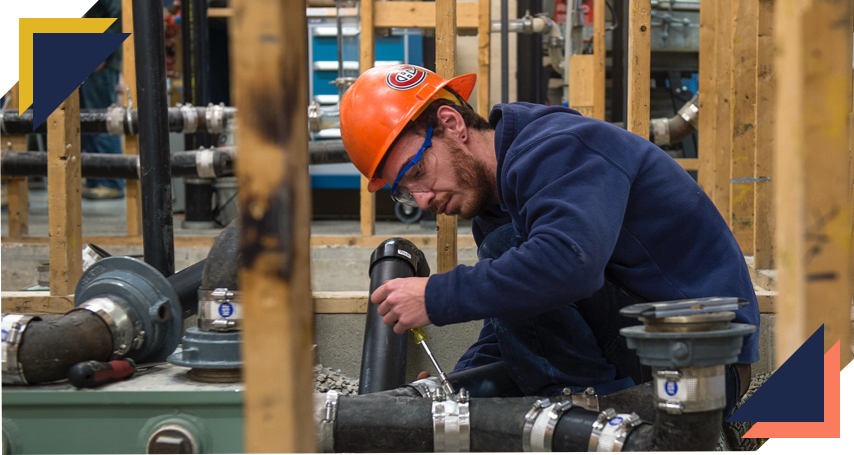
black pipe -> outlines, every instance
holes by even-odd
[[[182,4],[182,20],[183,94],[184,102],[194,106],[204,106],[210,102],[209,88],[207,82],[209,71],[209,44],[207,10],[207,0],[185,0]],[[213,192],[212,182],[208,180],[196,180],[192,182],[185,180],[185,223],[213,223],[213,209],[211,200]],[[213,146],[214,139],[209,133],[185,134],[185,149],[191,150]]]
[[[131,180],[139,178],[139,157],[134,155],[112,154],[81,153],[81,175],[85,178],[111,178]],[[16,176],[47,176],[47,152],[2,152],[0,171],[3,175]],[[198,151],[183,151],[172,154],[170,158],[172,173],[172,177],[198,177],[197,157]],[[233,175],[232,153],[228,150],[214,150],[212,170],[217,177]]]
[[[517,37],[517,100],[539,104],[543,104],[543,47],[542,34],[523,34],[519,33]],[[542,0],[517,0],[517,17],[524,17],[526,13],[537,16],[542,10]]]
[[[21,365],[24,376],[29,384],[36,384],[65,379],[70,368],[80,362],[92,360],[101,361],[109,361],[113,351],[113,340],[109,328],[99,316],[87,310],[79,310],[69,312],[57,319],[47,321],[33,320],[28,323],[18,349],[18,361]]]
[[[121,108],[120,128],[122,132],[118,133],[111,132],[108,127],[110,108],[81,109],[81,134],[130,134],[131,129],[127,125],[125,110]],[[17,110],[4,110],[2,116],[3,134],[18,134],[47,133],[46,123],[42,123],[34,132],[32,128],[33,118],[33,111],[29,110],[18,116]],[[224,108],[223,114],[218,122],[208,125],[206,113],[209,108],[205,106],[194,106],[195,114],[191,116],[195,118],[196,133],[204,133],[210,130],[215,131],[224,131],[227,127],[229,120],[233,118],[236,111],[232,108]],[[184,114],[179,107],[168,107],[168,132],[183,133],[185,129],[185,121]],[[138,109],[131,109],[131,125],[134,132],[139,131]]]
[[[201,281],[201,289],[208,290],[219,288],[227,288],[231,290],[238,290],[238,257],[240,250],[240,223],[238,218],[233,221],[220,232],[210,250],[205,263]]]
[[[168,120],[167,105],[163,11],[163,0],[133,1],[133,22],[135,38],[135,60],[137,72],[137,102],[139,106],[139,149],[141,169],[143,236],[144,259],[166,278],[174,274],[174,257],[170,150],[167,124]]]
[[[624,444],[623,451],[712,451],[717,446],[722,424],[722,410],[674,415],[663,411],[658,411],[656,419],[652,425],[644,425],[633,430]]]
[[[179,298],[182,308],[182,313],[183,319],[196,315],[198,310],[198,291],[201,287],[203,271],[207,260],[203,260],[172,275],[168,279]]]
[[[448,374],[448,379],[455,391],[465,387],[471,398],[514,397],[520,397],[524,395],[509,375],[505,367],[504,361],[499,361],[494,363],[458,372]],[[397,388],[368,394],[362,396],[369,397],[383,396],[388,397],[421,397],[422,395],[414,385],[408,384]]]
[[[403,385],[405,381],[407,349],[406,340],[409,334],[395,334],[392,326],[385,325],[382,317],[377,312],[378,305],[369,302],[367,312],[365,334],[363,345],[360,379],[359,394],[363,394],[387,390]],[[397,278],[420,276],[424,277],[429,276],[429,266],[422,252],[410,241],[400,238],[392,238],[381,243],[371,256],[369,275],[371,280],[370,289],[371,294],[385,282]]]

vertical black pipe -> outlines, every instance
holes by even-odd
[[[139,127],[139,141],[141,173],[144,260],[167,278],[174,273],[174,257],[170,152],[168,133],[168,125],[163,8],[162,0],[133,1],[133,17],[135,41],[135,60],[137,75],[137,96]]]
[[[209,40],[207,10],[207,0],[183,0],[182,5],[182,31],[183,101],[194,106],[206,106],[210,101],[208,77],[210,71],[209,56]],[[213,228],[213,212],[210,194],[214,191],[210,181],[185,185],[185,221],[192,223],[210,223]],[[213,135],[205,133],[185,134],[185,150],[195,150],[201,147],[209,147],[213,145]]]
[[[382,317],[377,312],[379,305],[368,303],[360,376],[359,395],[393,389],[406,383],[405,376],[407,352],[407,333],[395,334],[392,326],[385,325]],[[371,294],[387,281],[397,278],[420,276],[424,277],[429,276],[429,268],[422,252],[409,241],[401,238],[393,238],[385,241],[372,253],[369,275],[371,280],[370,289]]]
[[[626,114],[627,68],[627,2],[624,0],[614,0],[613,7],[615,15],[614,20],[617,24],[612,33],[612,65],[611,76],[612,80],[611,95],[611,122],[626,122]]]
[[[541,34],[526,34],[518,33],[517,38],[517,100],[539,104],[543,104],[543,76],[543,47]],[[542,11],[542,0],[517,0],[517,17],[523,17],[529,12],[534,16]]]
[[[501,0],[501,103],[509,103],[509,21],[508,0]]]

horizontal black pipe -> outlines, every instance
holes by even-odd
[[[98,178],[139,179],[139,157],[135,155],[113,154],[81,153],[81,173],[83,178]],[[48,152],[12,152],[2,152],[2,157],[0,165],[3,175],[18,176],[47,176]],[[170,158],[173,177],[198,177],[197,159],[200,153],[206,151],[183,151],[171,154]],[[232,154],[227,150],[213,150],[212,170],[217,177],[233,175]]]
[[[71,367],[80,362],[92,360],[101,361],[109,361],[113,351],[113,342],[111,333],[105,322],[96,314],[87,310],[76,310],[68,313],[57,319],[46,321],[31,321],[27,326],[18,349],[18,361],[21,365],[25,378],[30,385],[65,379]]]
[[[111,132],[109,126],[109,113],[111,108],[103,108],[99,109],[81,109],[80,116],[81,134],[127,134],[139,132],[138,109],[130,109],[132,130],[128,127],[126,109],[121,109],[120,115],[115,114],[120,121],[120,133],[116,131]],[[29,110],[20,115],[16,109],[3,110],[0,122],[3,134],[15,134],[46,133],[48,124],[43,123],[33,132],[33,111]],[[235,110],[231,108],[226,108],[218,123],[208,126],[206,113],[210,107],[200,106],[194,106],[195,114],[196,133],[225,131],[229,120],[234,117]],[[168,107],[168,132],[185,133],[185,116],[180,107]]]
[[[178,296],[182,307],[182,315],[184,319],[197,314],[198,308],[198,292],[201,286],[203,271],[207,260],[203,260],[176,273],[168,278],[169,283],[170,283]]]

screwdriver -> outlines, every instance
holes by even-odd
[[[68,374],[69,383],[78,388],[93,388],[121,380],[131,378],[136,371],[164,363],[166,362],[157,362],[138,365],[130,358],[115,360],[109,362],[91,361],[82,362],[75,365],[71,368]]]
[[[453,395],[455,392],[446,375],[441,368],[426,343],[427,335],[423,328],[418,327],[416,328],[409,329],[413,336],[416,343],[421,345],[424,349],[429,358],[438,372],[443,388],[448,396]]]

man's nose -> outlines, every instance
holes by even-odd
[[[435,193],[431,191],[426,192],[421,192],[413,193],[413,197],[415,198],[416,202],[421,210],[428,211],[432,203],[435,198]]]

